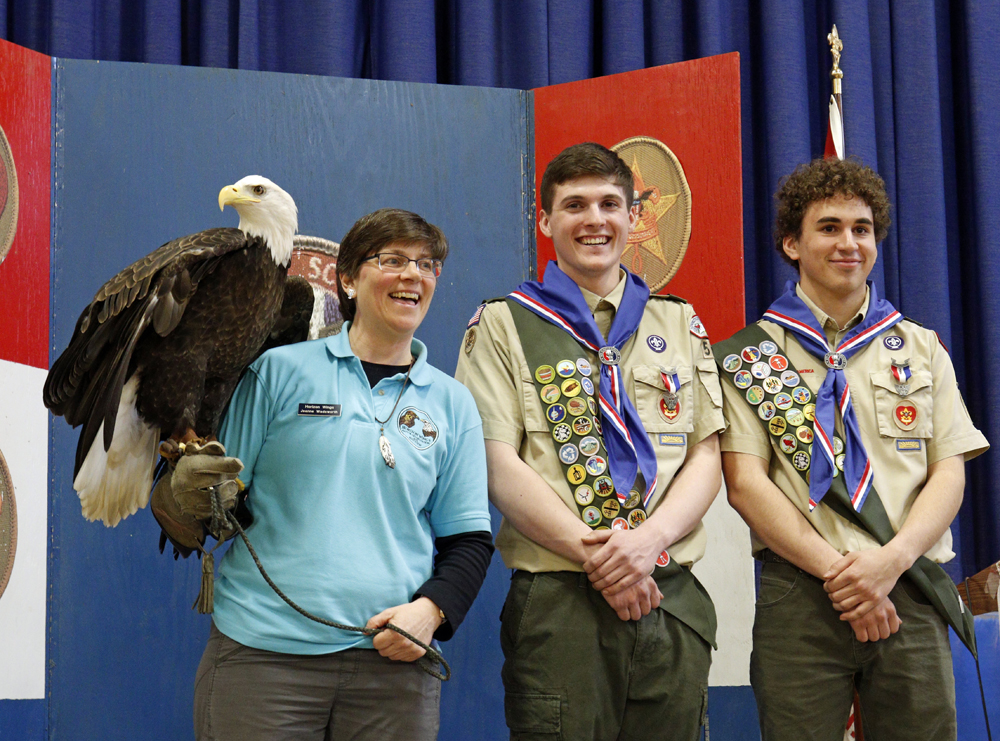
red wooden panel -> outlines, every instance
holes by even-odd
[[[16,362],[41,368],[48,368],[50,259],[51,107],[51,58],[0,39],[0,126],[6,136],[16,171],[18,191],[18,211],[16,231],[8,254],[0,265],[0,359]],[[8,187],[5,200],[9,204],[13,194]],[[8,173],[5,183],[13,183]]]
[[[694,304],[713,340],[725,338],[744,326],[744,299],[739,64],[739,54],[735,53],[534,90],[535,130],[536,202],[541,207],[537,193],[546,164],[565,147],[583,141],[594,141],[609,147],[635,136],[653,137],[666,145],[680,161],[692,195],[691,239],[679,270],[660,292],[680,295]],[[543,273],[546,263],[555,257],[551,241],[538,233],[539,275]]]

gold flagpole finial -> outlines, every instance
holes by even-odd
[[[834,25],[831,32],[827,37],[828,42],[831,48],[831,54],[833,58],[833,63],[830,75],[832,80],[833,94],[837,96],[841,95],[842,91],[841,83],[843,76],[843,72],[839,66],[843,44],[838,34],[836,25]]]

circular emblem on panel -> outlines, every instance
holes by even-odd
[[[746,392],[746,398],[749,403],[755,406],[763,401],[765,397],[764,389],[759,386],[751,386]]]
[[[548,408],[546,414],[549,421],[556,423],[562,421],[566,415],[566,410],[564,406],[560,404],[554,404]]]
[[[787,423],[784,417],[777,415],[768,421],[768,428],[772,435],[779,436],[785,433],[787,427]]]
[[[584,376],[581,380],[581,385],[584,391],[588,395],[593,395],[595,390],[594,385],[592,381],[589,377]]]
[[[760,343],[758,347],[763,355],[768,356],[774,355],[778,352],[778,348],[776,344],[772,341],[768,340]]]
[[[579,457],[579,451],[576,446],[571,443],[565,443],[560,449],[559,456],[563,463],[570,465],[575,463]]]
[[[785,415],[788,424],[794,427],[797,427],[805,423],[805,415],[800,409],[788,409]]]
[[[603,518],[599,509],[594,506],[588,506],[582,511],[581,515],[583,520],[587,525],[592,526],[599,524]]]
[[[535,372],[535,378],[539,383],[548,384],[555,378],[555,369],[549,365],[542,365],[537,368]]]
[[[809,469],[810,461],[810,454],[802,450],[801,450],[796,452],[792,456],[792,463],[795,468],[800,471],[804,471]]]
[[[582,376],[586,377],[590,376],[592,370],[591,365],[586,358],[578,358],[576,361],[576,366],[578,371]]]
[[[771,369],[767,362],[759,361],[752,364],[751,369],[751,374],[756,378],[761,379],[766,378],[771,375]]]
[[[589,434],[593,427],[592,420],[588,417],[581,416],[574,420],[572,425],[574,433],[579,436],[584,436]]]
[[[900,349],[905,345],[903,338],[895,335],[891,335],[884,337],[883,344],[888,350],[895,351]]]
[[[617,500],[613,498],[605,500],[601,505],[601,510],[604,517],[611,519],[618,515],[620,510],[620,506]]]
[[[745,361],[752,364],[760,360],[762,353],[757,347],[749,346],[743,349],[741,353],[741,358]]]
[[[586,413],[587,409],[586,401],[583,398],[575,397],[569,399],[566,403],[567,410],[571,416],[578,417]]]
[[[768,361],[771,368],[780,372],[785,371],[788,367],[788,361],[783,355],[774,355]]]
[[[570,466],[567,471],[567,478],[570,483],[574,485],[578,485],[584,482],[586,478],[586,471],[583,465],[578,463]]]
[[[776,395],[773,401],[776,407],[781,410],[787,410],[793,406],[793,401],[790,395],[784,391]]]
[[[779,440],[779,445],[782,451],[788,454],[793,453],[797,447],[797,441],[794,435],[790,433],[784,433]]]
[[[790,370],[786,370],[781,373],[780,379],[784,385],[790,388],[796,387],[800,381],[799,375],[794,371]]]
[[[633,208],[638,210],[635,226],[629,235],[621,263],[634,273],[642,277],[653,293],[663,288],[679,269],[690,240],[692,197],[681,163],[664,143],[652,137],[641,136],[626,139],[611,147],[631,169],[634,183]]]
[[[815,421],[815,404],[810,403],[805,405],[802,410],[802,411],[807,421]]]
[[[598,355],[600,360],[603,365],[614,366],[619,365],[621,358],[621,354],[619,350],[613,346],[605,346],[599,350]]]
[[[637,528],[646,518],[646,513],[640,509],[635,509],[628,513],[628,522],[632,528]]]
[[[737,354],[730,354],[723,359],[723,368],[728,372],[734,373],[742,367],[742,360]]]
[[[675,399],[670,405],[664,397],[659,400],[659,409],[662,416],[669,422],[673,423],[679,416],[681,409],[680,401]]]
[[[19,190],[16,170],[11,150],[6,135],[0,127],[0,263],[2,263],[8,254],[16,232],[19,203]]]
[[[400,412],[397,421],[398,432],[418,450],[424,450],[432,446],[438,440],[438,428],[427,413],[414,407],[407,407]]]
[[[798,440],[807,445],[813,442],[813,431],[807,426],[802,426],[796,427],[795,434]]]
[[[576,371],[576,364],[571,360],[562,360],[557,363],[556,367],[556,371],[559,376],[564,378],[568,378],[574,375]]]
[[[647,344],[652,351],[658,353],[662,353],[666,347],[666,341],[661,336],[653,334],[647,337]]]
[[[626,519],[621,517],[618,517],[612,521],[611,528],[613,530],[629,530],[630,527]]]
[[[598,452],[600,445],[598,439],[592,436],[583,437],[579,442],[579,448],[582,454],[588,457],[594,455]]]
[[[636,490],[631,490],[623,506],[627,509],[631,509],[637,507],[640,502],[640,493]]]
[[[549,384],[542,387],[540,391],[540,398],[547,404],[552,404],[559,400],[561,393],[560,388],[554,384]]]
[[[554,426],[552,433],[555,440],[562,443],[568,441],[572,435],[572,431],[569,425],[565,423],[561,423]]]
[[[753,378],[750,372],[743,370],[739,370],[734,376],[734,385],[740,389],[747,389],[753,382]]]
[[[899,428],[905,431],[911,430],[916,426],[918,415],[917,407],[911,401],[902,401],[895,406],[894,413],[894,421]]]
[[[594,499],[594,490],[589,486],[584,484],[576,488],[574,494],[574,498],[577,503],[582,506],[588,506]]]
[[[795,401],[800,404],[807,404],[811,401],[812,395],[811,391],[804,386],[798,386],[793,389],[792,396]]]
[[[781,381],[776,377],[772,376],[767,378],[763,379],[762,384],[763,388],[770,394],[778,394],[783,388]]]
[[[562,392],[565,396],[570,398],[578,396],[581,391],[581,384],[576,378],[568,378],[562,382],[561,387]]]
[[[17,537],[17,521],[14,488],[8,467],[1,451],[0,453],[0,596],[1,598],[10,579],[16,553]]]
[[[771,419],[776,414],[776,407],[771,401],[765,401],[758,406],[758,416],[765,421]]]
[[[594,483],[594,489],[597,494],[602,497],[606,497],[611,496],[614,492],[614,487],[611,478],[607,476],[600,476]]]
[[[585,466],[587,471],[593,476],[598,476],[603,473],[607,468],[607,462],[603,457],[596,455],[592,455],[586,462]]]

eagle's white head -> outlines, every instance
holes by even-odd
[[[290,195],[266,177],[251,175],[221,189],[219,196],[220,211],[227,205],[233,206],[240,215],[239,229],[249,236],[260,236],[269,247],[273,258],[278,265],[287,266],[290,262],[293,246],[293,237],[297,229],[297,207]]]

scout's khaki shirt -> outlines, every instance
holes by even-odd
[[[900,529],[926,480],[928,465],[960,453],[968,460],[988,450],[989,443],[974,426],[963,403],[950,358],[935,334],[905,319],[879,336],[849,360],[845,372],[863,442],[873,465],[874,484],[895,532]],[[728,428],[721,438],[721,451],[753,454],[769,461],[769,476],[827,542],[842,553],[880,547],[877,541],[863,530],[847,522],[822,503],[810,513],[808,505],[808,485],[792,464],[789,456],[774,452],[769,437],[741,392],[727,382],[723,384]],[[789,330],[763,319],[758,324],[775,340],[815,397],[828,371],[823,361],[804,350]],[[909,361],[912,374],[906,399],[918,409],[913,429],[904,429],[895,416],[896,405],[901,402],[891,370],[892,361]],[[868,308],[868,296],[857,315],[842,329],[797,287],[796,291],[816,317],[833,347],[841,341],[848,330],[862,320]],[[940,564],[954,558],[950,528],[924,555]],[[754,554],[767,546],[754,536],[751,543]],[[836,434],[843,441],[843,422],[836,413]]]
[[[661,298],[650,298],[636,334],[622,347],[621,367],[624,385],[639,414],[656,453],[658,474],[657,485],[646,511],[653,512],[683,462],[688,448],[723,428],[722,397],[717,369],[707,343],[691,333],[695,313],[688,304]],[[455,377],[469,388],[477,402],[486,439],[508,443],[518,450],[520,458],[536,471],[578,517],[580,513],[557,453],[542,402],[535,390],[532,370],[528,367],[509,308],[503,301],[485,305],[479,324],[467,330]],[[495,542],[508,568],[530,571],[582,571],[582,565],[565,559],[525,537],[504,519]],[[580,288],[601,332],[606,337],[625,290],[624,272],[621,281],[606,299]],[[670,556],[680,564],[689,565],[703,557],[707,536],[700,522],[692,532],[669,548]],[[676,368],[681,386],[679,393],[680,413],[672,423],[659,412],[659,403],[666,390],[660,374],[660,368]],[[586,357],[595,371],[601,367],[596,355],[580,346],[578,357]],[[599,379],[596,371],[592,376],[596,387]],[[564,358],[552,358],[553,365]]]

